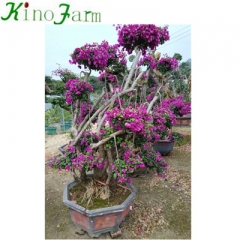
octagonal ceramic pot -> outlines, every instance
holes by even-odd
[[[64,189],[63,198],[63,203],[69,208],[70,214],[72,220],[80,229],[85,231],[92,237],[99,237],[102,233],[118,231],[119,230],[119,226],[131,209],[132,203],[136,195],[136,190],[134,186],[128,183],[127,186],[131,191],[131,193],[125,201],[120,205],[92,210],[87,210],[83,207],[70,200],[70,196],[69,193],[70,189],[74,187],[77,183],[75,180],[65,185]]]

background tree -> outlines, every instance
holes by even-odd
[[[170,82],[169,80],[168,88],[171,92],[172,95],[176,97],[177,96],[181,94],[183,94],[186,101],[190,101],[190,86],[189,82],[191,71],[191,59],[181,63],[182,57],[180,54],[176,53],[175,53],[173,57],[177,59],[179,62],[179,67],[169,72],[169,76]]]
[[[70,111],[70,109],[69,105],[66,104],[65,97],[65,92],[66,90],[64,89],[65,83],[61,80],[55,80],[50,76],[45,76],[45,82],[51,91],[52,92],[46,92],[46,89],[45,92],[45,103],[50,103],[54,106],[59,106],[67,111]]]
[[[59,106],[65,110],[70,112],[71,111],[70,107],[66,102],[65,95],[66,91],[65,86],[66,82],[70,79],[79,79],[78,75],[74,73],[67,69],[62,69],[60,66],[58,70],[53,71],[53,73],[60,77],[61,80],[55,80],[50,76],[45,76],[45,103],[50,103],[53,105]],[[94,86],[94,90],[92,94],[92,99],[96,99],[101,93],[102,92],[103,84],[99,81],[98,80],[96,76],[89,76],[89,83]],[[85,77],[81,77],[82,80]],[[46,89],[46,85],[47,87],[48,91]]]
[[[180,63],[179,68],[181,72],[181,74],[186,76],[186,78],[188,78],[191,72],[191,59],[189,59],[185,62]]]
[[[180,62],[182,59],[182,55],[178,53],[175,53],[173,57],[174,58],[178,60]]]

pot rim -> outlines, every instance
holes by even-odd
[[[159,140],[156,142],[154,143],[162,143],[160,142],[167,143],[171,143],[175,141],[173,140]]]
[[[102,215],[110,213],[121,212],[125,210],[127,206],[131,203],[136,196],[136,188],[131,184],[126,183],[126,185],[130,188],[131,192],[131,194],[126,198],[122,204],[113,206],[111,207],[100,208],[91,210],[86,209],[80,205],[79,205],[74,202],[69,200],[69,190],[76,185],[77,185],[77,182],[74,180],[70,182],[66,184],[65,184],[64,188],[63,197],[63,203],[68,207],[89,217],[100,215]]]

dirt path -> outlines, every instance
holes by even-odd
[[[58,148],[66,144],[70,141],[70,133],[61,133],[63,134],[51,135],[46,135],[45,138],[45,161],[49,161],[49,159],[53,156],[60,154],[60,150],[59,152]]]
[[[133,179],[133,184],[137,189],[137,196],[133,204],[133,209],[120,226],[122,231],[122,235],[119,239],[138,239],[142,238],[155,239],[191,239],[191,144],[188,142],[180,147],[175,147],[169,156],[163,157],[169,165],[169,171],[166,179],[164,180],[150,173]],[[45,216],[45,235],[46,239],[91,239],[87,233],[80,236],[74,232],[80,231],[71,220],[68,210],[62,203],[62,199],[63,187],[65,183],[72,180],[71,174],[65,171],[59,172],[46,166],[45,185],[45,197],[46,201]],[[180,127],[176,130],[186,135],[190,135],[191,130],[190,127]],[[100,239],[110,239],[109,233],[100,235]]]

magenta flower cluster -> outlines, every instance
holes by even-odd
[[[137,47],[142,50],[143,55],[147,54],[146,53],[146,51],[149,47],[152,51],[153,50],[160,44],[162,44],[166,41],[170,39],[168,28],[167,26],[163,27],[163,28],[155,26],[154,24],[131,24],[127,25],[122,25],[124,26],[118,25],[116,27],[117,32],[118,30],[118,41],[121,46],[130,54],[131,54],[133,50]]]
[[[191,113],[191,103],[189,102],[184,101],[184,96],[182,95],[180,95],[174,98],[170,98],[162,101],[162,106],[166,108],[168,108],[172,110],[176,116],[182,117],[184,115]]]
[[[161,58],[157,63],[157,67],[160,72],[164,74],[165,73],[168,71],[170,71],[176,69],[178,66],[178,60],[174,58],[168,57],[170,56],[165,55],[165,57]]]
[[[58,69],[57,69],[53,71],[52,72],[53,75],[60,76],[64,74],[70,74],[75,75],[73,72],[66,68],[65,69],[61,68],[60,68]]]
[[[88,92],[92,92],[94,90],[93,86],[84,81],[79,81],[79,79],[70,79],[66,82],[65,89],[67,89],[65,96],[66,98],[66,103],[69,104],[73,103],[76,99],[81,99],[82,95],[85,94],[85,96]]]
[[[82,101],[80,105],[80,109],[78,118],[77,119],[77,123],[79,124],[83,121],[85,117],[89,112],[89,111],[91,108],[92,106],[88,103],[90,102],[84,101]]]
[[[164,160],[162,156],[159,152],[154,151],[147,143],[144,147],[144,149],[140,155],[143,160],[145,164],[149,169],[157,173],[157,175],[165,179],[168,166],[168,165]]]
[[[101,45],[97,43],[90,44],[86,44],[80,48],[76,48],[72,54],[71,55],[71,60],[68,61],[72,64],[77,64],[80,69],[82,64],[86,69],[87,67],[90,69],[100,71],[100,70],[104,70],[104,68],[114,63],[119,62],[123,64],[126,64],[125,55],[119,49],[118,50],[119,46],[118,44],[113,45],[109,45],[107,41],[102,41]]]
[[[138,133],[143,134],[145,133],[145,126],[147,121],[148,123],[151,119],[151,115],[147,113],[147,109],[145,105],[140,105],[135,108],[129,107],[123,109],[117,108],[116,107],[106,112],[107,118],[106,118],[110,125],[111,126],[116,130],[120,130],[125,129],[130,131],[134,133]]]
[[[159,152],[155,152],[152,148],[149,148],[144,150],[139,154],[132,153],[128,147],[124,146],[123,147],[125,152],[124,153],[122,157],[122,158],[116,160],[111,164],[112,172],[112,173],[114,177],[117,181],[122,183],[126,182],[131,183],[131,178],[128,176],[135,171],[135,170],[148,167],[151,170],[157,173],[157,174],[163,178],[167,177],[166,176],[167,169],[168,165],[163,159],[160,153]]]
[[[64,157],[58,158],[54,157],[49,165],[51,167],[56,166],[60,171],[61,169],[70,170],[72,166],[72,168],[77,169],[80,171],[86,171],[84,172],[91,170],[95,167],[99,169],[103,168],[107,163],[107,161],[105,161],[96,154],[91,152],[89,137],[89,136],[93,135],[92,137],[96,139],[96,135],[92,133],[87,131],[82,138],[80,142],[80,146],[81,152],[77,152],[77,150],[75,146],[73,146],[71,140],[69,143],[66,148],[66,150],[64,154]]]
[[[81,152],[77,154],[77,156],[72,158],[72,166],[80,171],[86,171],[84,172],[91,170],[95,167],[96,167],[99,169],[103,168],[107,163],[107,161],[105,161],[95,153],[91,152],[90,141],[91,140],[87,137],[91,136],[91,134],[90,132],[86,132],[84,137],[81,139],[80,144],[82,152],[81,150]],[[87,136],[85,135],[88,134]]]
[[[153,110],[153,126],[151,129],[153,138],[153,142],[155,142],[159,140],[170,140],[171,138],[171,130],[170,132],[171,127],[175,125],[176,123],[176,116],[172,110],[169,110],[171,109],[167,107],[163,107],[160,105],[158,106],[156,106]]]
[[[77,75],[68,69],[67,68],[63,68],[59,67],[59,68],[53,71],[52,70],[52,75],[54,75],[59,76],[64,83],[67,83],[65,82],[69,79],[73,79],[77,78]]]
[[[53,71],[52,70],[52,74],[58,76],[60,76],[63,72],[63,70],[61,69],[57,69]]]
[[[139,66],[143,65],[144,66],[150,67],[151,69],[155,69],[156,67],[156,62],[153,57],[152,55],[146,55],[142,57],[139,62],[138,65]]]
[[[130,150],[131,149],[126,149],[123,155],[122,159],[118,159],[114,161],[115,162],[111,164],[112,172],[112,173],[114,177],[118,182],[122,183],[126,182],[131,183],[131,178],[127,176],[137,170],[135,169],[141,168],[145,168],[145,165],[142,159],[139,154],[132,153]]]
[[[103,167],[108,163],[101,158],[96,156],[95,156],[92,154],[88,154],[78,153],[77,157],[73,158],[72,160],[72,164],[73,168],[77,169],[80,171],[84,171],[86,172],[93,169],[95,167],[97,167],[99,169],[103,168]]]
[[[107,72],[103,72],[99,75],[98,80],[104,82],[105,82],[106,79],[106,82],[110,83],[114,83],[118,81],[117,80],[116,77],[112,74]]]

